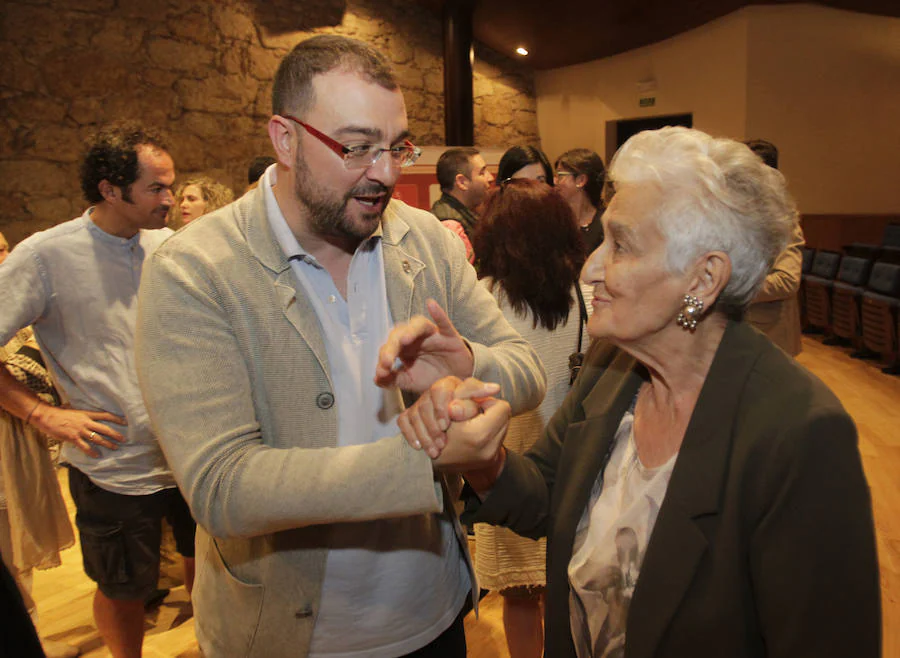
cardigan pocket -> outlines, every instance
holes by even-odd
[[[260,621],[265,587],[260,584],[249,583],[236,577],[225,560],[215,538],[206,535],[206,550],[198,564],[196,580],[193,596],[196,612],[197,632],[203,652],[208,658],[229,657],[249,658],[253,655],[253,645]]]

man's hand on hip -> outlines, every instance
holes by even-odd
[[[101,455],[94,446],[99,445],[112,450],[118,449],[117,443],[125,442],[125,436],[101,422],[102,420],[124,426],[128,423],[125,419],[107,412],[89,411],[53,406],[42,402],[37,405],[29,421],[42,432],[58,440],[74,444],[80,450],[93,458]]]

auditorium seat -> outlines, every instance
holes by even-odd
[[[835,336],[849,342],[859,351],[862,347],[862,332],[860,316],[860,301],[871,272],[873,261],[868,258],[847,255],[842,258],[839,270],[833,286],[832,299],[831,331]]]
[[[802,249],[801,280],[798,292],[798,303],[800,314],[801,330],[806,330],[808,326],[805,307],[805,285],[803,278],[811,272],[816,250],[812,248],[804,246]]]
[[[822,330],[827,334],[831,331],[831,299],[833,284],[841,262],[841,255],[835,252],[827,251],[818,251],[815,256],[811,270],[809,274],[803,275],[802,280],[804,287],[804,306],[806,313],[807,330],[814,328]]]
[[[814,248],[804,246],[802,249],[802,274],[807,274],[811,272],[812,267],[816,251]]]
[[[898,307],[900,307],[900,264],[880,261],[874,264],[866,290],[862,295],[861,312],[863,343],[865,347],[880,354],[886,366],[885,371],[896,371],[900,361],[898,361]]]
[[[882,246],[891,247],[896,247],[900,248],[900,223],[891,223],[886,226],[882,240]]]

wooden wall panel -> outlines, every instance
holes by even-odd
[[[806,240],[807,246],[817,249],[824,249],[834,251],[841,251],[842,246],[855,242],[875,244],[881,244],[884,229],[889,223],[896,222],[900,223],[900,214],[895,215],[883,214],[833,214],[806,214],[801,216],[801,223]]]

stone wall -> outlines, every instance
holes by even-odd
[[[404,90],[413,138],[421,145],[443,145],[443,84],[440,18],[407,0],[2,0],[0,28],[0,228],[13,245],[33,232],[77,216],[85,206],[78,183],[78,165],[86,138],[103,122],[133,117],[166,129],[179,177],[198,172],[210,173],[241,193],[246,185],[246,166],[253,157],[271,153],[265,128],[270,111],[271,82],[280,58],[297,42],[315,33],[340,33],[370,42],[391,57]],[[475,49],[475,134],[478,145],[491,146],[538,142],[533,75],[521,65],[486,48]]]

